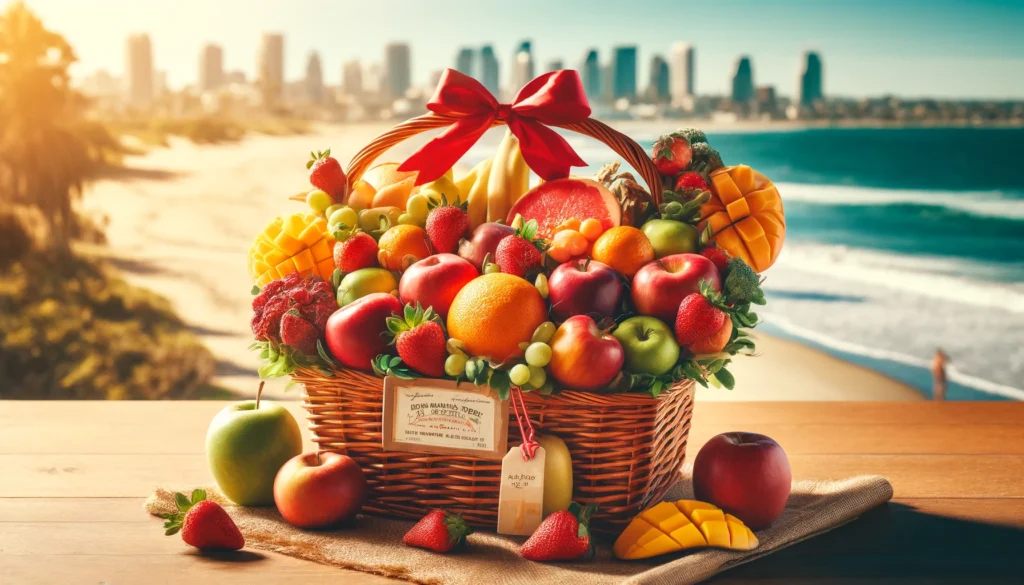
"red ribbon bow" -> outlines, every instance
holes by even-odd
[[[417,185],[435,180],[448,171],[497,120],[504,120],[511,131],[519,140],[523,157],[530,168],[546,181],[568,176],[570,166],[587,166],[564,138],[547,126],[579,123],[588,118],[591,110],[577,72],[573,70],[563,70],[546,73],[536,78],[521,89],[510,104],[502,104],[478,81],[455,70],[446,69],[427,107],[431,112],[456,119],[450,127],[422,147],[401,164],[398,171],[419,171]]]

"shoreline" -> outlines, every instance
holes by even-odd
[[[316,125],[310,134],[278,137],[251,135],[234,144],[198,145],[172,138],[171,146],[125,159],[131,172],[98,180],[87,187],[82,202],[83,209],[103,212],[109,219],[105,254],[130,282],[162,294],[216,357],[217,369],[213,383],[246,397],[256,393],[258,356],[247,349],[252,337],[249,329],[251,280],[245,268],[245,255],[254,235],[276,215],[300,208],[286,198],[305,185],[304,154],[329,146],[340,160],[345,160],[391,124]],[[736,391],[698,388],[699,400],[919,400],[925,397],[910,386],[872,370],[789,339],[757,333],[759,358],[738,358],[730,368],[737,380]],[[286,380],[270,380],[263,394],[269,398],[292,400],[300,398],[298,390],[285,391]],[[398,158],[416,146],[412,143],[397,147],[389,158]]]

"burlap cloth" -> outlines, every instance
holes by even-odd
[[[525,560],[518,555],[518,548],[525,539],[482,532],[472,534],[465,549],[454,554],[442,555],[404,546],[400,540],[412,523],[364,516],[360,516],[350,525],[332,531],[312,532],[298,530],[285,523],[273,508],[227,507],[228,511],[244,535],[247,547],[275,552],[316,562],[429,585],[468,585],[557,583],[561,585],[680,585],[698,583],[730,568],[756,559],[849,522],[864,512],[889,500],[894,492],[887,480],[877,476],[860,476],[834,481],[795,481],[785,513],[769,528],[756,533],[761,545],[753,551],[739,552],[708,549],[640,561],[622,562],[612,556],[609,542],[598,542],[596,556],[591,562],[542,564]],[[145,510],[153,515],[174,509],[172,492],[159,488],[145,503]],[[689,479],[684,477],[665,498],[671,500],[692,498]],[[227,505],[222,495],[214,489],[206,488],[211,498]]]

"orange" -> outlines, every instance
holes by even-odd
[[[397,225],[388,229],[380,238],[378,245],[378,260],[381,266],[391,271],[402,271],[415,261],[421,260],[431,255],[427,235],[423,228],[415,225]]]
[[[372,186],[378,191],[389,185],[401,182],[409,178],[415,178],[417,172],[399,172],[398,169],[400,163],[392,162],[377,164],[364,172],[361,178]]]
[[[644,265],[654,260],[654,248],[644,233],[637,228],[630,226],[616,226],[607,230],[594,242],[591,255],[593,259],[608,265],[624,276],[631,277]]]
[[[504,273],[493,273],[480,276],[467,283],[456,295],[448,312],[447,323],[448,332],[451,337],[462,341],[470,354],[499,362],[523,355],[523,350],[519,348],[519,344],[530,340],[535,329],[547,319],[547,311],[544,300],[533,285],[520,277]]]
[[[390,206],[397,207],[404,210],[408,199],[415,189],[415,177],[410,177],[401,181],[380,187],[373,198],[372,203],[372,207],[383,207]]]

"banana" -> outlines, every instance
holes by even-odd
[[[481,161],[468,173],[456,181],[455,184],[460,193],[465,198],[476,181],[486,161]]]
[[[510,207],[516,203],[525,193],[529,191],[530,169],[528,167],[517,142],[510,165],[509,178],[510,183],[509,188],[509,203]]]
[[[489,179],[494,163],[494,159],[486,159],[477,165],[474,170],[475,179],[469,188],[466,197],[468,204],[467,213],[471,230],[488,221],[488,193]]]
[[[488,184],[488,194],[487,221],[492,222],[506,219],[510,208],[509,197],[510,176],[511,164],[514,159],[514,150],[518,150],[518,140],[508,129],[506,133],[494,157],[494,162],[492,166]]]

